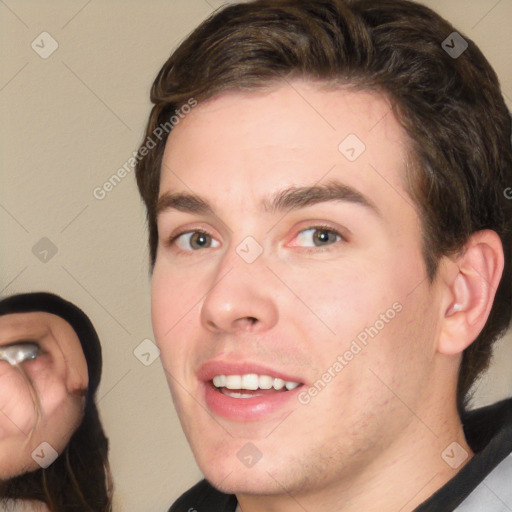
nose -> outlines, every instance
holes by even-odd
[[[219,267],[215,280],[206,296],[201,308],[201,321],[204,327],[213,332],[226,332],[233,333],[241,331],[261,332],[272,328],[278,321],[278,310],[276,301],[277,293],[271,273],[261,260],[248,264],[236,254]]]

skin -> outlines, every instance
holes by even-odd
[[[407,139],[384,97],[366,92],[332,91],[307,82],[293,82],[264,93],[227,93],[197,106],[170,134],[163,159],[160,192],[192,192],[210,201],[216,215],[164,210],[158,217],[159,244],[152,280],[152,324],[175,406],[197,462],[205,477],[222,491],[236,494],[244,512],[321,510],[328,511],[410,511],[455,475],[472,456],[462,431],[455,404],[457,374],[462,352],[484,326],[504,264],[498,235],[484,231],[472,238],[460,258],[443,258],[436,280],[429,284],[421,251],[421,227],[417,211],[403,185],[407,160]],[[351,342],[398,301],[402,309],[306,406],[295,399],[271,415],[257,421],[227,420],[208,411],[195,371],[210,359],[259,363],[300,378],[307,390],[351,347]],[[334,179],[351,186],[371,200],[380,213],[348,201],[329,201],[284,214],[260,211],[259,201],[286,187],[324,184]],[[337,148],[350,132],[363,141],[367,149],[352,163]],[[264,252],[249,265],[236,252],[236,248],[248,235],[256,238]],[[466,460],[453,470],[440,455],[454,441],[467,452]],[[334,236],[321,246],[315,245],[312,227],[323,223],[345,235],[345,240]],[[174,234],[204,229],[212,236],[205,248],[190,245],[188,234],[168,245]],[[236,453],[250,441],[263,455],[250,469],[240,462]]]
[[[11,314],[0,316],[0,345],[4,346],[27,339],[36,341],[42,352],[36,359],[25,361],[19,365],[31,382],[40,405],[39,416],[30,389],[19,368],[15,367],[4,361],[0,361],[0,464],[0,479],[7,479],[26,472],[36,470],[40,467],[30,454],[43,442],[47,442],[60,454],[67,444],[82,419],[88,380],[87,364],[77,335],[71,325],[59,316],[43,312],[32,312]]]

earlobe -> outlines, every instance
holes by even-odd
[[[444,314],[442,329],[438,342],[438,352],[448,355],[453,355],[461,353],[475,340],[485,325],[492,307],[496,291],[502,275],[504,264],[503,248],[499,237],[494,231],[486,230],[475,233],[466,244],[461,255],[451,262],[451,278],[446,284],[446,292],[450,297],[450,303]]]

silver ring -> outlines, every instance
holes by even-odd
[[[18,342],[6,346],[0,347],[0,359],[7,362],[12,365],[16,365],[26,361],[35,359],[38,357],[40,349],[36,343],[32,342]]]

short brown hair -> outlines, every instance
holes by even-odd
[[[152,109],[146,131],[146,139],[169,120],[171,115],[191,98],[201,102],[231,90],[256,91],[297,77],[380,92],[390,99],[395,115],[409,138],[412,176],[407,183],[408,190],[417,205],[423,228],[423,252],[428,278],[434,281],[440,256],[457,253],[475,231],[490,229],[498,233],[504,246],[505,268],[488,321],[479,336],[464,352],[458,380],[457,405],[461,415],[470,400],[469,390],[479,374],[488,367],[494,341],[506,331],[512,314],[511,235],[512,201],[506,198],[505,190],[512,185],[511,118],[502,96],[497,75],[476,45],[463,35],[468,47],[455,59],[441,45],[455,30],[453,26],[427,7],[405,0],[257,0],[228,6],[213,14],[189,35],[172,54],[158,74],[151,89]],[[155,264],[158,240],[156,213],[161,165],[166,139],[165,135],[148,154],[137,157],[136,176],[139,190],[147,208],[151,269]]]

